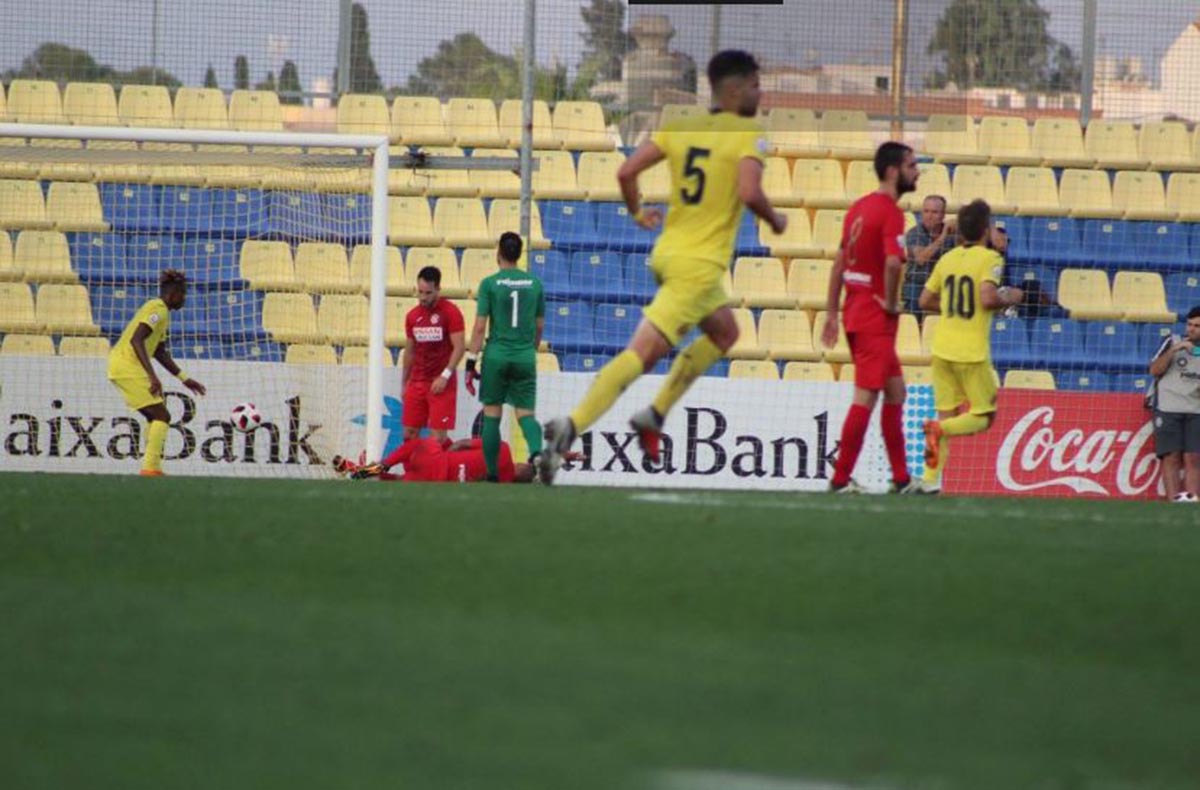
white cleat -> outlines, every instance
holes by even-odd
[[[846,484],[840,487],[834,487],[831,483],[830,490],[832,493],[841,495],[846,494],[866,494],[867,490],[852,478]]]
[[[1172,501],[1176,503],[1196,503],[1199,501],[1196,496],[1188,492],[1181,492],[1175,496]]]
[[[558,470],[562,467],[564,453],[568,452],[575,438],[575,429],[569,418],[555,418],[544,425],[544,445],[538,460],[537,471],[540,482],[545,485],[552,485]]]

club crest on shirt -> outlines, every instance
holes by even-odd
[[[440,317],[437,313],[431,316],[430,320],[432,324],[436,325],[440,322]]]
[[[156,325],[160,321],[161,317],[158,313],[151,313],[148,317],[147,322],[152,326]]]

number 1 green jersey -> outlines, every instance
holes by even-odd
[[[478,287],[477,316],[489,318],[489,331],[487,340],[489,348],[493,347],[513,350],[534,348],[536,343],[537,319],[542,318],[545,312],[545,301],[542,283],[537,276],[523,270],[513,268],[500,270],[482,280]]]

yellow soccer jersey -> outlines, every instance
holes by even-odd
[[[940,318],[931,349],[933,355],[947,361],[969,363],[990,360],[990,335],[992,311],[982,307],[981,288],[984,281],[1000,285],[1004,263],[1003,258],[995,251],[982,246],[956,247],[941,257],[931,273],[925,287],[932,292],[940,294]]]
[[[134,352],[131,341],[136,328],[144,323],[152,329],[145,341],[145,346],[148,356],[152,358],[160,344],[166,336],[170,321],[168,308],[161,298],[153,298],[144,303],[123,331],[121,336],[110,352],[108,366],[108,377],[111,379],[146,376],[145,371]]]
[[[766,144],[762,128],[756,120],[725,112],[718,112],[672,122],[653,134],[652,142],[666,154],[671,180],[669,206],[662,233],[653,250],[655,258],[687,258],[713,261],[723,266],[729,265],[742,212],[742,205],[737,193],[737,173],[739,162],[746,157],[763,161]]]

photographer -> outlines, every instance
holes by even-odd
[[[1152,393],[1154,416],[1156,455],[1161,459],[1163,482],[1167,499],[1176,502],[1197,502],[1200,497],[1200,305],[1188,311],[1185,336],[1172,335],[1165,339],[1150,364],[1149,373],[1156,378]],[[1180,490],[1181,460],[1185,473],[1185,490]]]

